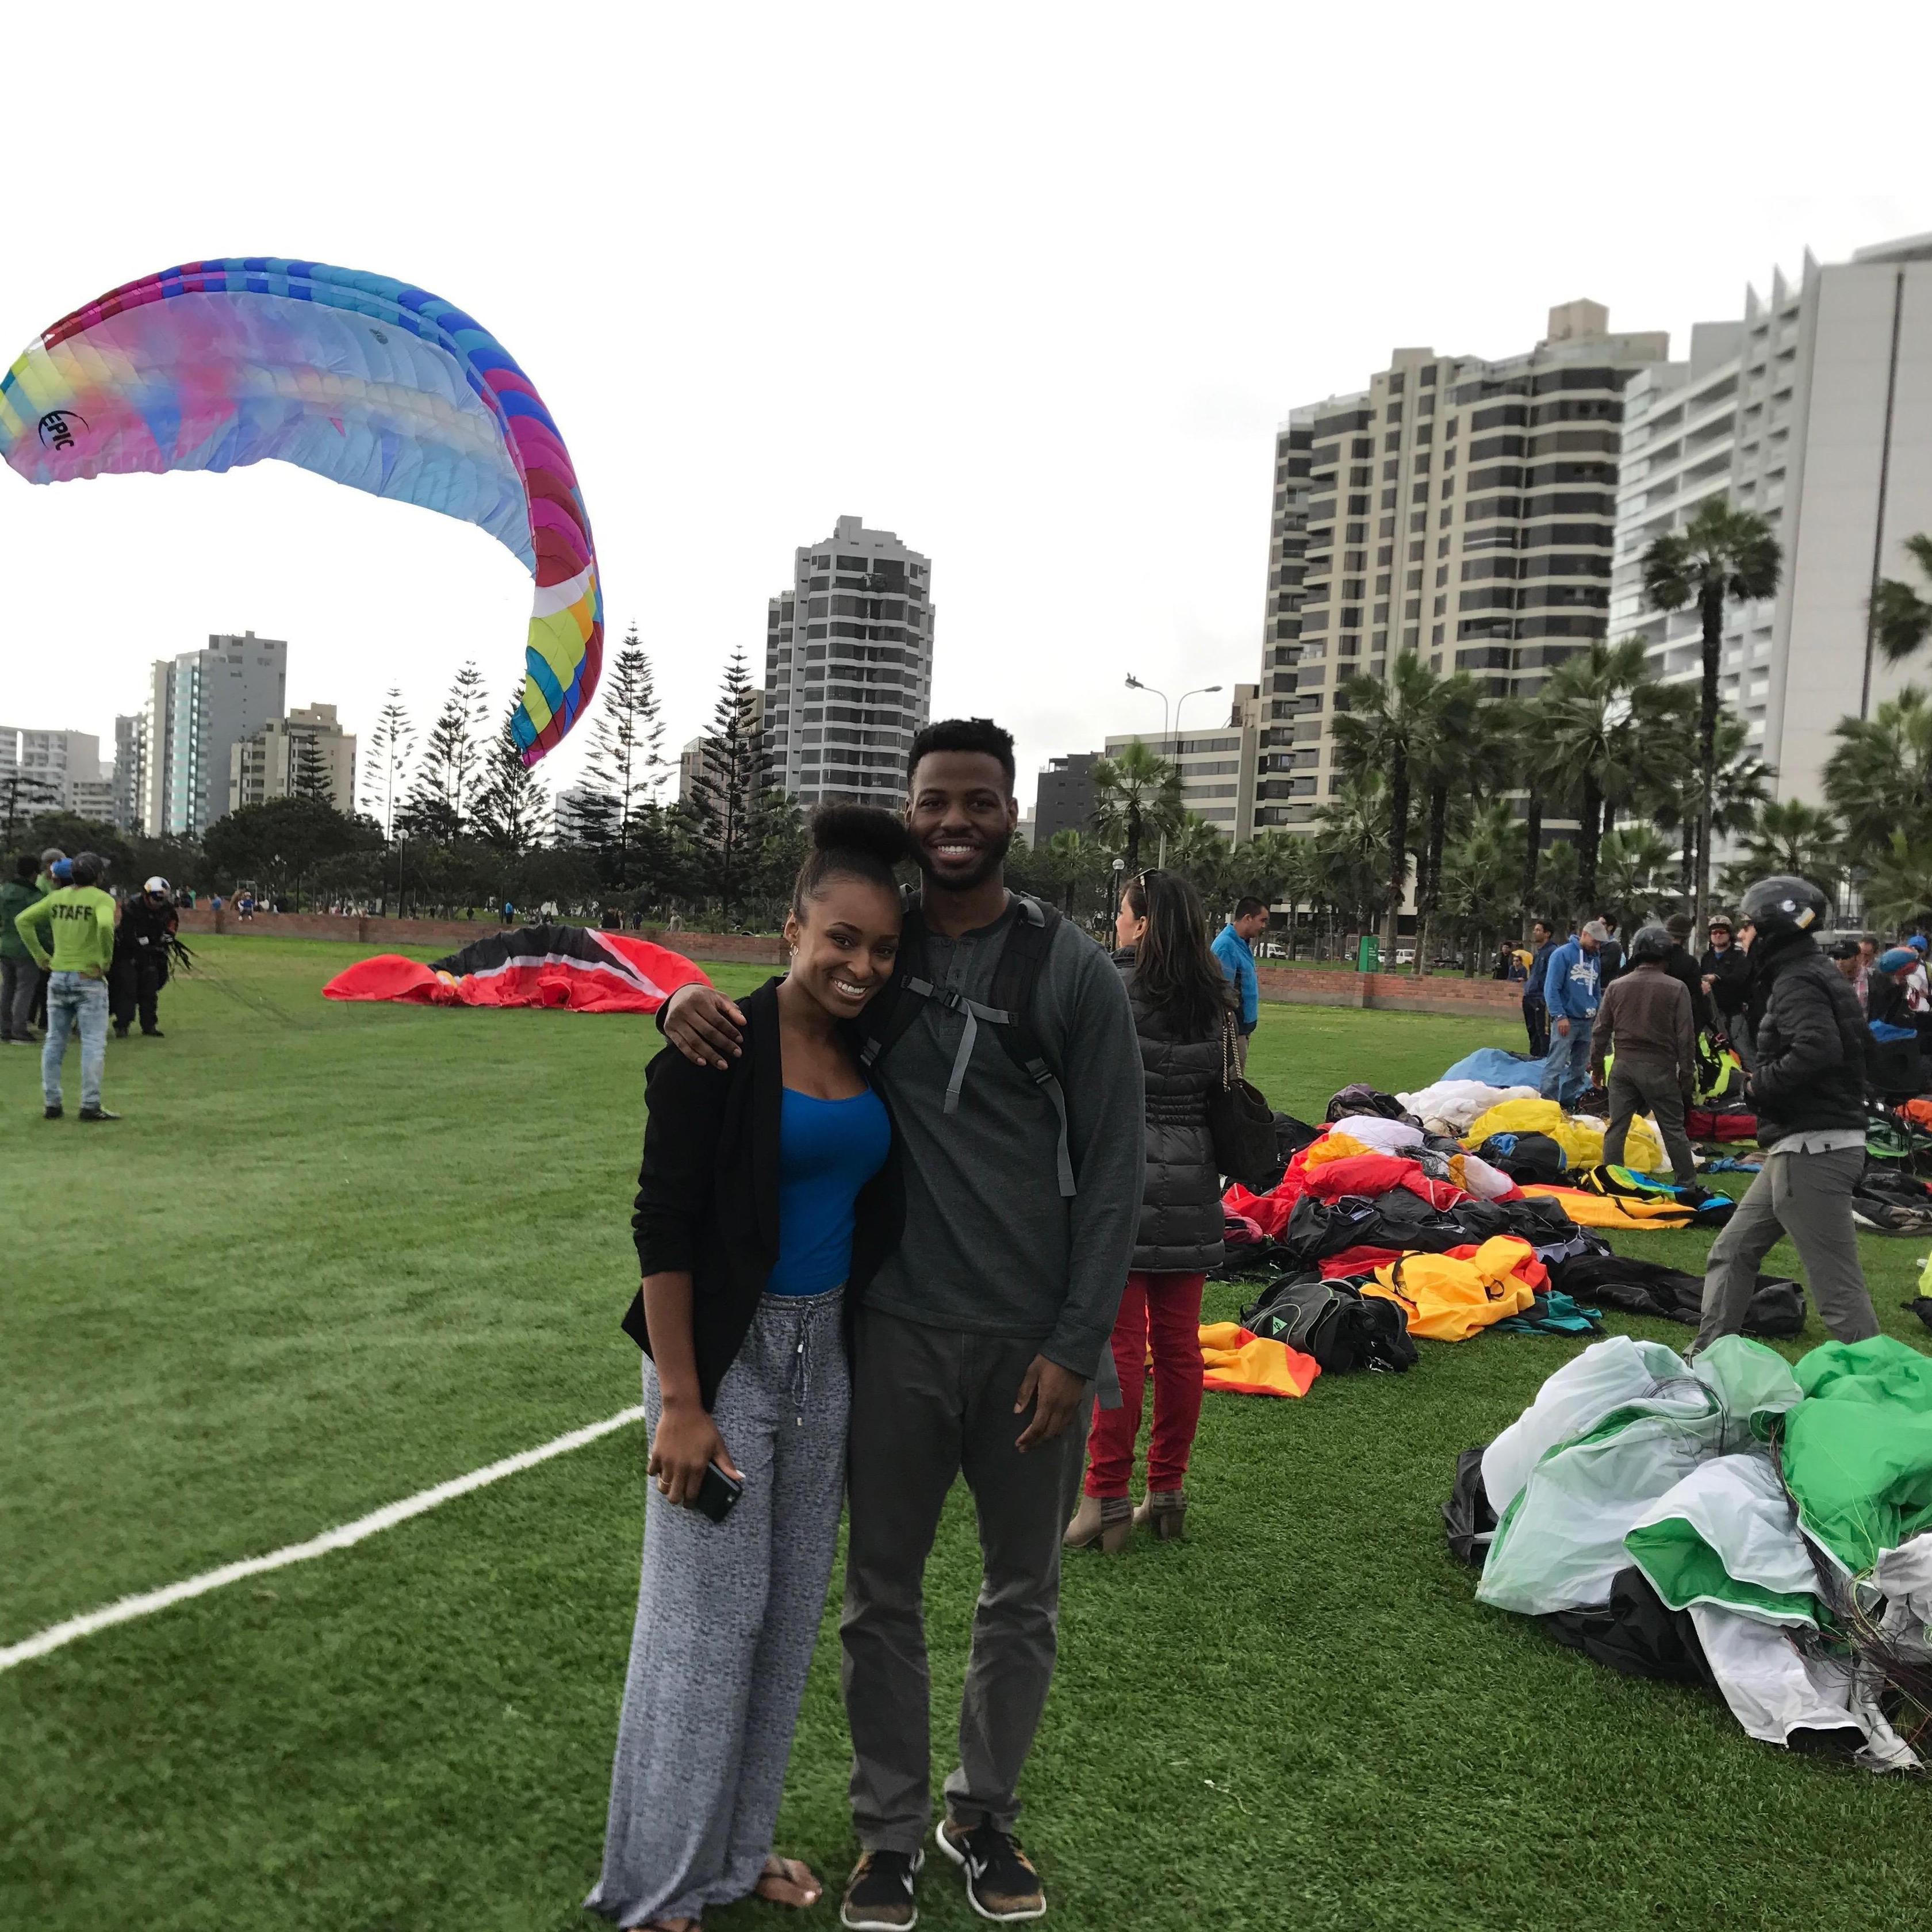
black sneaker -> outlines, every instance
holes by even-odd
[[[143,1028],[142,1030],[142,1036],[158,1039],[165,1037],[163,1030],[157,1026],[152,1028]]]
[[[99,1106],[92,1107],[82,1106],[77,1118],[82,1122],[103,1122],[117,1121],[122,1118],[122,1115]]]
[[[55,1120],[63,1118],[64,1108],[59,1103],[44,1106],[44,1119]]]
[[[113,1037],[118,1040],[126,1040],[128,1036],[128,1029],[126,1024],[120,1024],[114,1026],[112,1029]]]
[[[964,1870],[968,1902],[979,1917],[997,1922],[1018,1922],[1045,1916],[1048,1904],[1037,1872],[1014,1838],[987,1822],[969,1832],[948,1817],[938,1826],[934,1838],[942,1852]]]
[[[851,1932],[904,1932],[916,1924],[916,1877],[923,1863],[923,1853],[879,1851],[863,1854],[852,1872],[844,1894],[840,1914],[841,1923]]]

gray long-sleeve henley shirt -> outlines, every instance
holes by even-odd
[[[1107,952],[1068,924],[1056,928],[1030,1018],[1064,1089],[1077,1195],[1070,1200],[1058,1193],[1058,1120],[1048,1099],[1020,1072],[991,1027],[982,1024],[955,1114],[941,1110],[965,1018],[929,1001],[874,1069],[902,1138],[907,1204],[904,1240],[864,1292],[865,1304],[915,1322],[965,1331],[1037,1340],[1047,1358],[1088,1379],[1096,1376],[1130,1264],[1142,1199],[1144,1139],[1143,1075],[1139,1044],[1126,992]],[[954,939],[928,934],[926,952],[933,982],[990,1006],[993,976],[1015,906],[996,922]]]

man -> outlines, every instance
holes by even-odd
[[[1616,936],[1618,930],[1618,921],[1611,913],[1600,913],[1595,922],[1602,927],[1604,936],[1600,944],[1598,959],[1600,992],[1606,989],[1620,976],[1624,967],[1624,949]]]
[[[72,882],[68,868],[71,862],[61,848],[48,848],[40,854],[40,867],[34,883],[43,897]],[[47,1002],[48,974],[36,966],[33,973],[34,987],[31,1023],[44,1035],[47,1024]]]
[[[1877,934],[1868,932],[1861,935],[1857,941],[1858,964],[1854,986],[1862,1007],[1868,1007],[1870,985],[1876,963],[1883,948]]]
[[[1252,948],[1268,923],[1268,908],[1262,900],[1250,896],[1238,900],[1232,917],[1216,938],[1212,949],[1225,976],[1234,989],[1238,1003],[1236,1052],[1238,1066],[1244,1076],[1250,1041],[1258,1024],[1258,980]]]
[[[931,1822],[928,1678],[922,1604],[922,1574],[946,1492],[962,1474],[974,1498],[984,1567],[958,1724],[959,1766],[947,1779],[938,1847],[964,1870],[974,1911],[996,1921],[1038,1918],[1047,1904],[1037,1874],[1014,1839],[1018,1783],[1044,1705],[1054,1662],[1061,1535],[1074,1510],[1084,1460],[1086,1420],[1130,1260],[1142,1194],[1144,1074],[1124,987],[1106,952],[1057,919],[1041,925],[1004,888],[1003,862],[1018,821],[1011,736],[987,720],[931,724],[913,743],[907,818],[925,883],[921,906],[909,916],[895,982],[869,1010],[875,1081],[896,1118],[908,1201],[902,1244],[868,1286],[854,1321],[843,1683],[854,1753],[850,1793],[861,1851],[841,1909],[847,1927],[904,1928],[916,1918],[916,1882]],[[659,1014],[668,1039],[700,1064],[735,1052],[742,1018],[714,988],[681,988]],[[994,1019],[996,973],[1010,945],[1039,958],[1024,1018],[1046,1064],[1031,1076],[1014,1062],[1015,1034]]]
[[[1630,1120],[1647,1108],[1654,1114],[1676,1181],[1688,1186],[1696,1181],[1696,1160],[1685,1130],[1685,1114],[1696,1090],[1695,1032],[1689,992],[1666,968],[1672,941],[1664,927],[1652,925],[1634,935],[1630,952],[1630,968],[1603,994],[1593,1033],[1593,1072],[1600,1082],[1608,1062],[1610,1111],[1603,1156],[1609,1165],[1622,1164]]]
[[[1777,1240],[1788,1234],[1796,1246],[1821,1318],[1834,1339],[1852,1342],[1880,1332],[1859,1264],[1851,1196],[1865,1160],[1864,1025],[1851,986],[1824,958],[1810,932],[1828,914],[1825,896],[1806,880],[1776,875],[1754,883],[1744,896],[1740,914],[1755,930],[1751,950],[1755,980],[1766,1003],[1750,1083],[1765,1163],[1708,1255],[1697,1351],[1723,1335],[1741,1331],[1760,1266]]]
[[[37,862],[31,855],[22,854],[15,862],[15,876],[0,888],[0,1043],[33,1043],[32,1018],[41,976],[26,944],[16,931],[15,921],[18,914],[45,896],[36,879]]]
[[[1607,933],[1600,922],[1591,921],[1576,934],[1552,950],[1545,970],[1543,998],[1555,1033],[1540,1083],[1542,1097],[1556,1100],[1568,1112],[1587,1087],[1592,1033],[1600,1000],[1597,952]]]
[[[1750,1061],[1751,1045],[1744,1021],[1744,1009],[1749,986],[1750,967],[1744,950],[1736,944],[1732,920],[1722,912],[1712,915],[1708,925],[1708,947],[1700,960],[1700,976],[1717,1024],[1748,1069]]]
[[[158,995],[167,980],[178,920],[167,880],[158,876],[147,879],[142,894],[124,902],[116,940],[110,997],[115,1036],[124,1039],[137,1010],[143,1036],[164,1037],[158,1024]]]
[[[1680,913],[1670,915],[1663,923],[1670,945],[1664,962],[1664,973],[1684,986],[1690,1001],[1694,1029],[1701,1034],[1708,1022],[1708,1005],[1702,988],[1702,976],[1696,958],[1688,950],[1688,943],[1694,928],[1690,915]]]
[[[109,1014],[107,975],[114,950],[116,903],[100,886],[106,867],[98,855],[82,852],[70,862],[72,880],[16,914],[16,926],[38,966],[48,973],[49,1029],[41,1059],[45,1119],[62,1117],[62,1062],[69,1039],[76,1029],[80,1035],[82,1100],[79,1118],[86,1122],[112,1121],[121,1117],[101,1106],[100,1090]],[[51,932],[52,953],[44,949],[43,938]]]
[[[1531,956],[1520,1002],[1528,1042],[1530,1058],[1540,1059],[1547,1055],[1550,1045],[1549,1012],[1544,999],[1544,988],[1549,958],[1557,943],[1549,921],[1538,917],[1532,922]]]

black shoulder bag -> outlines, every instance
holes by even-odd
[[[1208,1123],[1216,1163],[1221,1173],[1248,1186],[1263,1183],[1280,1166],[1273,1111],[1265,1097],[1237,1070],[1235,1024],[1232,1012],[1223,1015],[1222,1081],[1219,1088],[1210,1094]]]

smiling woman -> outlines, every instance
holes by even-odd
[[[602,1879],[586,1903],[622,1924],[694,1925],[704,1910],[754,1894],[795,1906],[815,1902],[820,1884],[804,1865],[770,1853],[790,1744],[832,1561],[843,1492],[849,1397],[844,1307],[898,1242],[904,1211],[890,1116],[864,1076],[848,1025],[892,977],[903,916],[893,868],[908,849],[900,821],[877,809],[830,806],[818,813],[785,928],[792,969],[742,1002],[743,1050],[725,1065],[697,1064],[667,1047],[648,1073],[650,1114],[634,1224],[644,1281],[625,1324],[646,1352],[643,1390],[652,1440],[639,1606],[616,1751]]]

